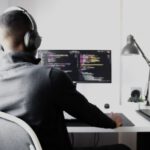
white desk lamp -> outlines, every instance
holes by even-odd
[[[136,41],[132,35],[129,35],[127,38],[127,45],[123,48],[122,53],[122,55],[129,55],[136,54],[136,55],[141,53],[142,56],[146,62],[149,68],[149,73],[148,78],[147,89],[145,97],[146,105],[146,106],[150,106],[149,97],[149,93],[150,79],[150,62],[149,60],[145,55],[142,50],[139,46]]]

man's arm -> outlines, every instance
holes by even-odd
[[[71,115],[91,125],[99,127],[110,128],[114,128],[117,126],[115,122],[107,116],[100,110],[94,105],[88,102],[86,98],[80,93],[77,91],[74,85],[68,76],[63,72],[58,70],[52,69],[50,74],[50,78],[52,83],[52,87],[56,98],[54,102],[59,108],[65,111]]]

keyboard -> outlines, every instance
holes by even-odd
[[[65,119],[67,127],[68,126],[91,126],[89,125],[88,124],[76,119]],[[121,117],[123,121],[123,126],[134,126],[134,124],[122,113],[118,113]],[[108,113],[105,115],[110,115]]]

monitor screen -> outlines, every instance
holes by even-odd
[[[62,70],[70,76],[73,81],[77,81],[78,79],[78,65],[77,67],[78,62],[76,61],[78,61],[77,56],[78,58],[78,51],[64,50],[42,50],[38,51],[38,57],[41,58],[41,64],[48,66],[48,67],[52,67]]]
[[[111,51],[109,50],[39,50],[38,53],[38,57],[41,58],[41,63],[49,67],[54,67],[58,69],[62,70],[68,74],[71,78],[72,80],[77,82],[98,83],[111,83]]]
[[[79,81],[84,82],[93,82],[110,83],[111,81],[111,51],[107,50],[108,51],[100,50],[83,50],[81,51],[80,52],[80,57],[79,74]]]

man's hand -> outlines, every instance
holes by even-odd
[[[116,123],[116,127],[119,127],[123,125],[123,123],[122,119],[120,115],[116,113],[112,113],[108,116]]]

